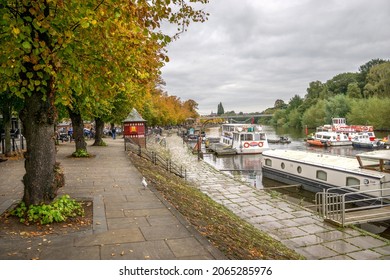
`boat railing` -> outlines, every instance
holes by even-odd
[[[323,190],[322,192],[316,193],[315,198],[316,209],[319,215],[321,216],[327,221],[343,226],[343,227],[350,224],[357,224],[372,221],[386,220],[390,218],[390,189],[379,188],[361,191],[351,191],[342,193],[342,189],[347,190],[351,190],[350,186],[349,187],[340,188],[338,193],[335,188]]]

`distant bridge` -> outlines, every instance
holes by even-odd
[[[217,119],[230,119],[243,118],[247,118],[264,117],[271,117],[274,115],[272,114],[243,114],[239,115],[227,116],[222,115],[208,116],[200,116],[199,120]]]

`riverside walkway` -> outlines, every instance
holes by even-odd
[[[78,200],[93,200],[93,221],[92,228],[78,232],[57,235],[51,234],[40,236],[28,235],[24,232],[6,232],[6,224],[0,224],[0,259],[5,260],[9,259],[24,260],[34,259],[53,260],[187,260],[206,260],[225,259],[224,255],[214,247],[202,236],[169,204],[153,189],[143,187],[141,183],[142,176],[131,162],[124,148],[123,139],[114,140],[107,137],[107,147],[98,147],[88,146],[88,152],[95,156],[91,158],[75,158],[69,157],[75,149],[74,143],[61,143],[58,147],[57,159],[61,164],[65,174],[66,186],[60,189],[59,194],[67,194]],[[20,201],[23,195],[23,185],[21,181],[25,172],[23,159],[15,160],[11,159],[5,162],[0,163],[0,215],[15,203]]]
[[[187,171],[187,179],[192,182],[204,193],[217,202],[223,205],[240,217],[253,225],[260,230],[265,232],[307,258],[314,260],[322,259],[333,260],[349,260],[353,259],[360,260],[390,260],[390,242],[382,238],[370,235],[362,231],[351,228],[341,229],[327,223],[310,210],[277,197],[272,197],[268,193],[237,180],[217,170],[202,160],[198,160],[197,155],[193,155],[186,145],[179,136],[173,135],[166,138],[166,148],[175,164],[182,165]]]

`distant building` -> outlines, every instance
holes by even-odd
[[[134,143],[140,146],[141,147],[146,148],[146,122],[138,112],[135,108],[131,112],[123,122],[123,133],[125,141],[129,141]]]

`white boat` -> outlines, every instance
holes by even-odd
[[[260,154],[265,150],[269,148],[266,133],[263,131],[261,126],[252,124],[222,124],[221,130],[220,143],[211,143],[209,149],[220,155],[225,154]]]
[[[366,148],[370,149],[381,148],[385,146],[384,142],[381,141],[376,139],[372,140],[372,139],[368,133],[360,133],[360,134],[355,136],[352,140],[352,146],[355,148]]]
[[[390,196],[390,150],[384,150],[369,152],[359,154],[354,158],[294,150],[280,150],[265,150],[262,155],[262,174],[264,178],[268,178],[288,184],[301,184],[303,188],[313,192],[319,192],[325,189],[335,188],[339,188],[340,192],[369,192],[369,196],[377,197]]]
[[[352,142],[350,138],[347,134],[331,131],[321,131],[315,133],[313,139],[307,139],[307,141],[306,141],[309,145],[316,146],[326,147],[335,146],[348,146],[352,145]]]
[[[346,123],[346,119],[344,118],[332,118],[332,123],[330,126],[329,124],[318,127],[316,129],[317,132],[331,132],[342,133],[346,135],[351,139],[361,133],[366,133],[370,136],[371,140],[375,140],[375,135],[373,126],[359,125],[347,125]]]

